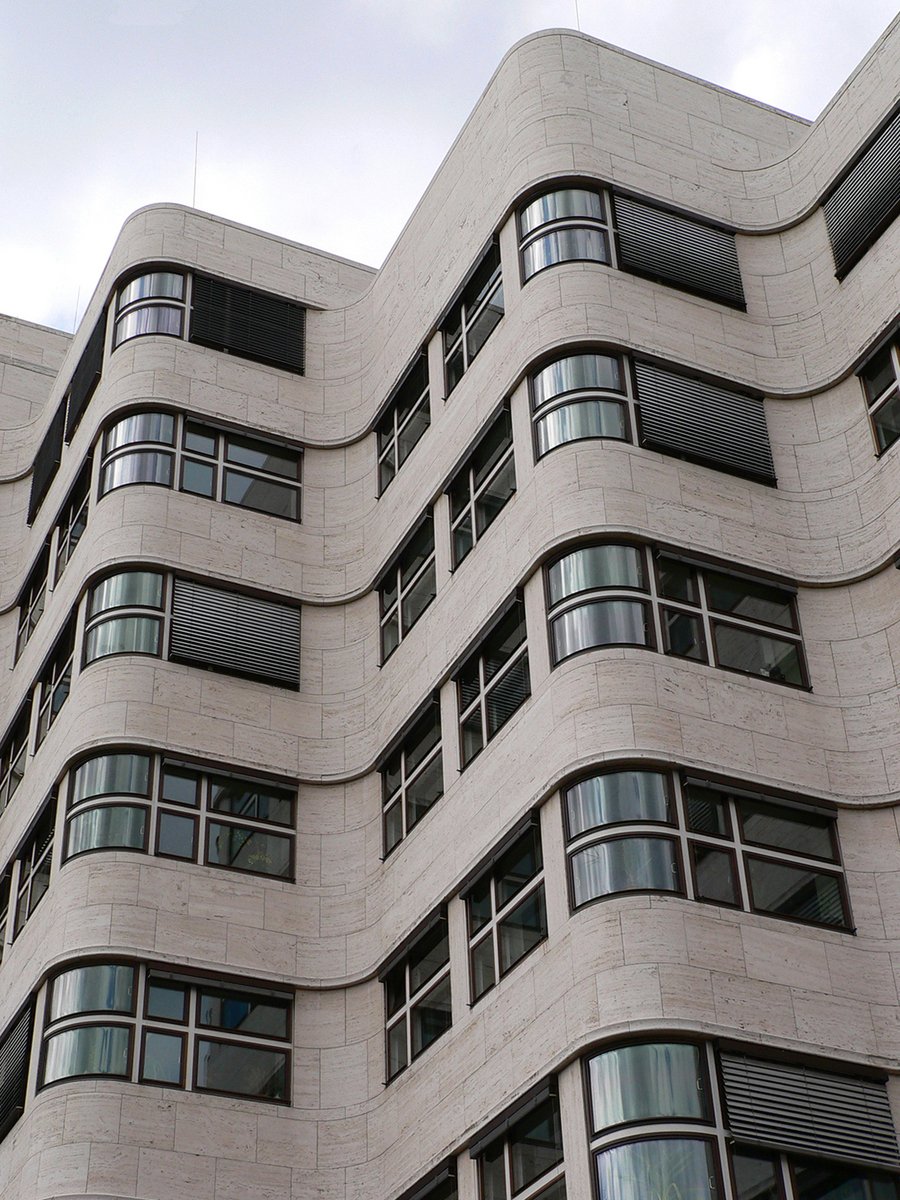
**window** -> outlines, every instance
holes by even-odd
[[[160,655],[163,621],[163,573],[152,571],[128,570],[108,577],[92,587],[89,594],[86,617],[84,663],[88,664],[100,658],[123,653]]]
[[[476,1001],[525,956],[547,937],[547,929],[542,854],[539,828],[535,820],[493,859],[491,864],[465,893],[467,908],[472,1001]]]
[[[450,1028],[452,1022],[449,950],[446,914],[441,912],[399,957],[395,956],[382,971],[380,977],[385,987],[387,1080],[393,1079]]]
[[[841,175],[824,199],[822,206],[833,251],[837,279],[843,279],[855,264],[887,228],[900,212],[900,111],[895,111]]]
[[[451,544],[453,567],[459,565],[499,514],[516,489],[511,420],[509,410],[504,408],[483,435],[467,461],[456,475],[448,488],[451,524]]]
[[[583,439],[607,437],[620,440],[633,440],[631,408],[627,401],[629,374],[620,356],[600,353],[581,353],[558,358],[531,376],[531,397],[537,458],[566,443]]]
[[[26,767],[31,715],[31,699],[29,698],[21,707],[9,730],[0,746],[0,814],[4,811],[15,793],[24,775]]]
[[[795,805],[673,772],[629,768],[594,774],[563,791],[572,906],[576,908],[599,898],[631,892],[673,892],[696,900],[841,929],[850,929],[846,890],[840,864],[835,817],[808,805]]]
[[[466,766],[500,730],[530,695],[530,683],[524,605],[518,598],[469,657],[456,675],[462,767]]]
[[[432,513],[428,514],[381,578],[378,586],[381,606],[381,641],[382,661],[386,660],[407,634],[436,596],[435,551]]]
[[[379,494],[383,493],[430,424],[428,364],[427,355],[424,348],[404,379],[394,393],[376,428],[377,439]]]
[[[418,718],[403,737],[400,745],[387,759],[381,769],[385,855],[394,849],[443,794],[443,771],[439,704],[436,695],[424,714]]]
[[[0,1036],[0,1115],[0,1140],[4,1137],[23,1113],[27,1091],[28,1073],[33,1027],[33,1004],[29,1001]]]
[[[465,286],[459,298],[451,305],[449,314],[441,325],[444,354],[446,394],[449,396],[473,361],[504,314],[504,302],[499,245],[495,242],[490,247]]]
[[[55,570],[55,580],[59,580],[80,539],[86,528],[88,517],[91,470],[91,462],[89,458],[81,470],[57,522],[57,540]]]
[[[146,1084],[286,1103],[290,1097],[291,996],[243,986],[239,988],[127,963],[109,962],[75,967],[56,973],[48,992],[39,1087],[73,1078],[109,1076]]]
[[[71,378],[66,394],[67,412],[65,439],[67,443],[71,441],[75,431],[99,382],[101,377],[106,336],[107,314],[105,308],[93,329]]]
[[[641,646],[791,686],[808,686],[793,589],[724,571],[638,545],[606,543],[588,546],[569,552],[549,565],[547,579],[551,649],[554,665],[583,650],[612,645]]]
[[[46,662],[39,677],[38,718],[37,722],[36,743],[40,745],[54,722],[68,697],[71,685],[74,655],[75,621],[73,615],[58,638],[49,658]]]
[[[146,411],[122,417],[106,429],[100,481],[100,496],[128,484],[153,484],[177,489],[195,495],[295,521],[300,519],[300,486],[301,452],[278,444],[205,425],[178,414],[159,411]]]
[[[672,1039],[607,1047],[584,1060],[594,1166],[600,1200],[647,1200],[648,1195],[689,1197],[693,1200],[723,1200],[725,1178],[733,1179],[735,1200],[834,1200],[835,1196],[895,1200],[900,1194],[896,1177],[871,1168],[900,1166],[885,1084],[786,1063],[772,1063],[722,1050],[718,1062],[713,1046]]]
[[[296,787],[187,763],[143,752],[118,751],[90,757],[71,772],[67,803],[65,859],[99,849],[131,850],[279,879],[293,880]]]
[[[19,612],[15,654],[17,660],[44,612],[47,593],[49,565],[49,544],[45,544],[20,594],[18,601]]]
[[[116,313],[113,336],[113,349],[132,338],[152,334],[179,337],[183,336],[184,320],[185,276],[179,272],[156,270],[138,276],[118,289],[116,301]]]
[[[17,937],[49,888],[53,847],[55,810],[55,800],[45,806],[35,826],[16,856],[18,871],[16,886],[13,937]]]
[[[545,193],[519,210],[519,227],[523,282],[544,268],[564,261],[593,261],[607,264],[611,263],[610,240],[605,202],[601,193],[584,188],[570,187]]]
[[[34,459],[27,517],[27,524],[32,525],[58,471],[61,462],[66,411],[65,398],[57,409],[39,446]]]
[[[13,862],[0,874],[0,962],[2,962],[8,940],[11,940],[12,926],[10,919],[12,895]]]
[[[456,1158],[451,1156],[401,1194],[396,1200],[458,1200]]]
[[[509,1118],[500,1121],[502,1131],[495,1138],[490,1131],[472,1147],[470,1154],[477,1159],[480,1200],[511,1200],[514,1196],[526,1200],[565,1200],[566,1194],[563,1161],[563,1146],[559,1108],[553,1085],[544,1084],[536,1097],[519,1104]]]
[[[869,359],[860,372],[866,396],[879,453],[885,450],[900,437],[900,342],[895,340]]]

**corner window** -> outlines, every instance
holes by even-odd
[[[891,446],[900,436],[900,343],[896,340],[880,351],[864,365],[860,373],[868,405],[869,412],[879,453]]]
[[[592,261],[607,264],[611,262],[610,239],[605,202],[602,193],[584,188],[570,187],[546,193],[519,210],[519,227],[523,282],[545,267],[568,261]]]
[[[18,659],[44,612],[47,594],[49,567],[49,545],[45,544],[19,596],[18,605],[18,624],[16,641],[15,658]]]
[[[483,435],[465,464],[455,476],[448,489],[450,505],[452,562],[454,567],[459,565],[494,521],[516,490],[511,419],[509,410],[504,408]]]
[[[508,1200],[521,1196],[525,1200],[565,1200],[566,1192],[564,1175],[562,1135],[558,1101],[552,1088],[545,1086],[542,1093],[547,1097],[525,1106],[526,1110],[520,1117],[516,1111],[505,1123],[503,1132],[483,1148],[481,1140],[473,1149],[478,1165],[480,1200]]]
[[[461,762],[464,769],[500,730],[530,695],[530,682],[524,604],[518,598],[509,610],[493,627],[455,676],[459,718]]]
[[[418,719],[403,738],[399,747],[388,757],[381,770],[385,855],[389,854],[429,810],[443,794],[443,769],[441,744],[440,711],[436,696],[423,716]]]
[[[632,440],[630,406],[628,402],[628,373],[620,356],[597,353],[582,353],[557,359],[531,376],[531,391],[536,457],[540,458],[560,445],[589,438],[610,438],[618,440]]]
[[[428,364],[427,355],[424,349],[395,392],[376,427],[378,462],[378,482],[379,494],[384,492],[430,424]]]
[[[382,662],[390,656],[435,597],[436,593],[435,551],[432,513],[428,514],[381,578],[378,586],[381,609],[381,640]]]
[[[217,982],[184,977],[143,966],[112,962],[72,968],[58,973],[50,982],[39,1087],[73,1078],[111,1076],[140,1083],[286,1103],[290,1096],[291,999],[286,995],[248,987],[234,988]]]
[[[794,590],[745,576],[734,575],[662,552],[654,555],[647,546],[607,543],[577,549],[556,560],[546,571],[552,656],[554,665],[583,650],[612,645],[645,646],[672,655],[798,687],[808,686]]]
[[[390,963],[381,976],[385,987],[387,1080],[393,1079],[450,1028],[452,1020],[449,954],[449,944],[446,915],[441,914],[404,954],[399,961]]]
[[[296,787],[179,762],[140,752],[117,752],[90,757],[71,772],[67,805],[65,859],[96,850],[130,850],[279,879],[293,879]]]
[[[473,361],[504,314],[504,302],[499,245],[495,242],[491,246],[466,285],[460,297],[451,307],[449,314],[441,326],[444,354],[446,394],[449,396]]]
[[[673,892],[696,900],[838,929],[850,929],[846,890],[839,860],[836,819],[828,812],[685,777],[676,772],[624,769],[596,774],[563,791],[572,904],[575,909],[596,899],[632,892]]]
[[[209,499],[296,521],[300,520],[301,452],[279,444],[202,424],[180,414],[147,411],[123,417],[106,429],[100,479],[100,496],[129,484],[148,484],[170,487]]]
[[[40,745],[57,717],[69,695],[72,677],[75,642],[75,622],[72,616],[57,641],[49,658],[45,663],[38,680],[39,687],[36,744]]]
[[[152,334],[179,337],[183,335],[185,282],[184,274],[167,271],[153,271],[136,277],[119,289],[116,300],[116,313],[113,337],[113,349],[132,338]]]
[[[86,665],[100,658],[122,653],[159,655],[161,650],[163,622],[163,576],[161,572],[130,570],[107,577],[90,590],[86,615],[84,661]]]
[[[532,822],[499,856],[466,892],[472,1001],[476,1001],[524,957],[547,937],[547,927],[542,854],[539,827]]]

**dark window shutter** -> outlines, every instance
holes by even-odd
[[[620,268],[628,270],[715,299],[732,306],[745,309],[745,301],[733,234],[695,219],[688,218],[620,195],[614,195],[614,206]]]
[[[822,205],[834,255],[837,277],[841,280],[900,212],[900,111],[842,177]]]
[[[635,362],[635,373],[643,444],[660,449],[673,451],[729,471],[747,475],[769,483],[776,482],[763,403],[759,399],[694,379],[641,362]]]
[[[0,1138],[4,1138],[12,1126],[19,1118],[24,1110],[32,1033],[32,1006],[30,1002],[20,1013],[0,1040]]]
[[[730,1133],[739,1141],[795,1152],[817,1154],[829,1158],[882,1167],[900,1167],[900,1157],[885,1083],[838,1075],[803,1066],[765,1061],[731,1054],[722,1054],[721,1061]]]
[[[183,579],[175,579],[174,584],[170,654],[172,658],[204,665],[219,671],[262,678],[295,688],[299,685],[300,617],[299,608]]]
[[[71,379],[68,390],[68,413],[65,431],[66,442],[70,441],[101,377],[106,328],[106,315],[105,311],[98,321],[89,339]]]
[[[305,308],[295,302],[196,274],[193,278],[189,340],[216,349],[228,351],[244,357],[300,373],[304,371],[305,329]]]
[[[57,472],[61,461],[66,410],[66,405],[64,400],[57,410],[46,433],[39,446],[34,461],[27,519],[29,525],[33,522]]]

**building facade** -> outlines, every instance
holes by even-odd
[[[537,33],[510,50],[380,271],[180,206],[155,204],[127,220],[76,336],[0,317],[3,731],[0,743],[0,1190],[5,1200],[312,1200],[776,1200],[898,1200],[900,1101],[900,575],[900,282],[900,27],[894,24],[814,125],[572,32]]]

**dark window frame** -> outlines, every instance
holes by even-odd
[[[455,684],[460,754],[460,771],[465,770],[503,728],[531,695],[526,614],[522,598],[516,597],[511,605],[493,620],[453,675]],[[489,701],[501,683],[517,670],[524,671],[524,690],[517,703],[493,729],[490,718]],[[488,675],[487,668],[495,652],[494,643],[505,630],[509,624],[511,636],[521,636],[495,669]],[[465,744],[465,724],[475,716],[479,717],[480,745],[468,754]],[[477,674],[477,687],[471,700],[464,700],[462,677],[468,672]],[[514,617],[516,628],[512,629]]]
[[[426,920],[424,930],[415,934],[399,954],[395,954],[378,975],[384,987],[385,1037],[385,1082],[389,1084],[404,1072],[452,1027],[452,988],[449,934],[446,912],[442,909]],[[445,984],[447,989],[447,999],[450,1006],[449,1018],[444,1028],[418,1050],[414,1049],[414,1024],[416,1012]],[[416,988],[412,985],[412,964],[427,960],[431,940],[439,947],[442,942],[446,943],[446,954]],[[402,1030],[404,1038],[404,1060],[393,1070],[391,1064],[391,1035],[396,1030]],[[391,991],[393,987],[398,997],[402,991],[403,999],[391,1009]]]
[[[499,242],[493,239],[469,275],[459,295],[449,306],[449,310],[438,326],[442,336],[445,399],[447,399],[469,369],[505,312],[502,271]],[[480,324],[490,312],[496,313],[496,319],[480,342],[475,340],[473,335],[480,332]],[[451,368],[451,363],[458,363],[458,367]]]
[[[376,494],[381,497],[430,425],[430,387],[427,348],[423,347],[401,381],[393,390],[386,407],[375,423],[378,485]],[[411,433],[416,434],[408,445],[404,439]]]
[[[516,493],[514,441],[510,408],[506,403],[483,428],[475,444],[445,489],[450,509],[451,570],[456,570],[483,538]],[[490,495],[490,490],[508,470],[510,474],[505,495],[494,509],[485,506],[485,497]],[[498,443],[491,451],[491,441],[496,438]]]
[[[377,585],[380,607],[380,640],[381,662],[382,666],[400,646],[434,600],[437,593],[436,558],[433,511],[429,510],[417,524],[380,578]],[[430,594],[411,621],[405,620],[407,600],[424,584],[427,592],[430,574]],[[389,634],[393,628],[396,640],[391,646]],[[415,565],[416,558],[421,558],[419,565]]]
[[[400,735],[399,742],[384,759],[379,768],[381,776],[383,852],[385,858],[393,852],[443,796],[443,760],[442,737],[439,697],[435,694],[423,713],[417,714]],[[440,763],[441,792],[417,819],[411,820],[408,805],[409,791],[436,763]],[[422,740],[434,739],[411,769],[408,762],[412,747],[418,751]],[[389,824],[394,810],[400,813],[399,835],[393,842],[389,836]],[[397,777],[397,786],[391,791],[389,780],[391,773]],[[425,736],[416,736],[425,729]],[[433,728],[427,730],[429,723]]]

